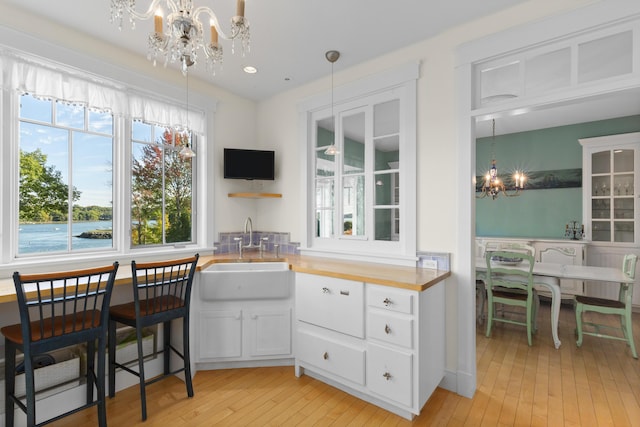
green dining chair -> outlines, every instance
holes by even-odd
[[[630,348],[633,358],[638,359],[632,331],[632,311],[633,283],[620,283],[618,299],[616,300],[578,295],[575,298],[575,304],[577,343],[577,347],[581,347],[583,342],[583,336],[587,335],[616,340],[626,341]],[[620,316],[620,327],[584,321],[583,314],[588,311],[600,313]],[[637,260],[637,255],[629,254],[624,256],[622,270],[629,278],[634,279]],[[602,329],[619,331],[618,335],[603,333]],[[590,330],[583,330],[586,325]]]
[[[486,280],[487,299],[488,303],[487,327],[486,336],[490,337],[494,322],[500,322],[526,326],[529,347],[532,345],[532,337],[535,330],[535,322],[538,297],[534,285],[533,274],[534,256],[529,253],[523,252],[497,250],[499,251],[486,251],[485,256],[487,265]],[[511,316],[496,317],[496,304],[521,307],[525,309],[525,320],[521,321]]]
[[[501,241],[488,241],[486,242],[476,241],[476,257],[484,258],[487,251],[505,250],[517,252],[525,252],[532,256],[535,256],[535,247],[523,242]],[[486,277],[486,273],[476,271],[476,318],[479,325],[483,324],[486,318],[485,311],[485,307],[487,304]]]

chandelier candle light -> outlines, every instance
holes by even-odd
[[[500,193],[508,197],[519,196],[524,187],[526,178],[525,173],[516,171],[513,177],[514,183],[514,189],[509,190],[499,178],[497,169],[494,149],[495,147],[495,118],[492,121],[492,158],[491,167],[485,176],[483,184],[480,190],[481,194],[475,196],[478,198],[491,197],[494,201]]]
[[[132,28],[135,28],[135,20],[147,20],[154,16],[154,31],[149,36],[147,57],[156,65],[157,57],[164,57],[164,66],[169,62],[180,62],[182,73],[186,75],[188,67],[196,64],[198,60],[198,51],[203,50],[207,68],[215,75],[215,65],[223,63],[223,49],[218,41],[219,37],[232,41],[232,53],[235,53],[235,39],[241,40],[243,57],[249,50],[250,36],[249,23],[244,16],[245,8],[245,0],[237,0],[236,16],[231,17],[231,27],[229,35],[222,31],[217,16],[211,8],[203,6],[195,8],[192,0],[153,0],[145,13],[136,11],[136,0],[111,0],[111,22],[117,21],[121,30],[125,12],[129,13],[129,19]],[[200,19],[209,16],[210,36],[210,43],[205,42],[204,26]],[[166,28],[163,23],[161,3],[168,12],[166,18]]]

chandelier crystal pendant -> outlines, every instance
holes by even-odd
[[[131,27],[135,29],[135,20],[147,20],[154,16],[154,31],[149,35],[147,58],[153,61],[155,67],[158,58],[164,59],[164,65],[176,62],[180,63],[182,73],[186,75],[188,67],[197,64],[199,50],[203,53],[207,68],[214,76],[216,65],[222,65],[223,59],[223,47],[218,43],[219,38],[232,41],[232,53],[235,53],[235,41],[240,40],[243,57],[250,49],[250,34],[249,23],[244,16],[245,0],[237,0],[236,16],[231,17],[231,28],[228,34],[222,31],[218,18],[211,8],[203,6],[195,8],[192,0],[153,0],[145,13],[136,11],[136,0],[111,0],[111,22],[117,22],[120,30],[125,13],[128,13]],[[205,24],[209,24],[210,30],[210,36],[208,43],[204,32]],[[164,25],[161,9],[167,10],[166,25]],[[209,21],[204,24],[200,19],[208,17]]]
[[[509,188],[501,181],[498,175],[498,171],[495,156],[495,118],[492,121],[492,143],[491,147],[492,151],[492,158],[491,167],[485,176],[482,185],[479,190],[481,194],[476,194],[476,198],[481,198],[490,197],[493,201],[501,194],[507,197],[519,196],[524,188],[526,176],[523,172],[516,171],[513,176],[513,187]]]

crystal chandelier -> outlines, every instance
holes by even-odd
[[[194,9],[193,0],[153,0],[145,13],[136,11],[136,0],[111,0],[111,22],[117,22],[121,30],[125,12],[129,13],[129,19],[132,28],[135,28],[135,20],[147,20],[154,16],[154,31],[149,35],[147,56],[155,65],[158,58],[163,58],[165,67],[170,62],[180,62],[182,72],[185,76],[188,68],[198,62],[198,52],[202,50],[207,67],[215,76],[215,65],[223,63],[223,48],[218,42],[219,37],[232,41],[232,53],[235,53],[235,40],[240,40],[243,57],[249,50],[250,34],[248,21],[244,18],[245,0],[237,0],[237,14],[231,18],[231,26],[230,33],[226,34],[221,28],[216,14],[208,7],[201,6]],[[209,15],[210,39],[208,43],[205,39],[204,30],[205,26],[200,20]],[[167,14],[165,26],[160,7],[162,3]]]
[[[526,179],[524,172],[518,172],[517,170],[513,176],[514,185],[510,190],[499,178],[496,164],[495,153],[495,118],[492,121],[492,143],[491,147],[492,153],[492,158],[491,167],[485,176],[482,185],[477,191],[481,193],[475,197],[480,198],[491,197],[494,201],[501,193],[505,196],[510,197],[519,196],[521,192],[524,188],[524,184]]]

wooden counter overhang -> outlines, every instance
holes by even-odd
[[[443,280],[451,275],[450,271],[446,271],[368,262],[339,260],[330,258],[294,255],[284,255],[276,258],[273,253],[266,253],[261,258],[257,252],[246,252],[240,260],[237,253],[214,255],[205,255],[200,257],[197,269],[201,270],[215,263],[245,262],[287,262],[291,271],[364,282],[416,291],[423,291]],[[16,301],[15,288],[11,276],[0,279],[0,303]],[[115,286],[131,284],[131,270],[129,264],[121,264],[116,275]]]

